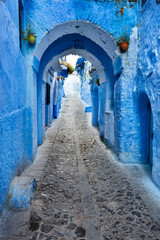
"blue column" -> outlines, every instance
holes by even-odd
[[[92,87],[91,95],[92,103],[92,125],[96,127],[98,127],[98,122],[99,118],[98,120],[99,110],[99,88],[98,86],[94,84]]]

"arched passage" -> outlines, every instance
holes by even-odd
[[[44,37],[39,44],[36,49],[33,61],[33,67],[36,72],[35,77],[37,74],[37,89],[38,93],[37,106],[37,110],[38,140],[38,144],[41,144],[43,142],[45,131],[44,125],[45,121],[44,106],[44,95],[45,77],[48,69],[52,66],[56,72],[56,64],[54,64],[60,55],[65,55],[68,53],[77,54],[82,56],[94,64],[100,77],[101,88],[100,89],[100,120],[100,131],[102,136],[104,133],[104,114],[107,108],[108,111],[112,110],[113,102],[113,95],[115,79],[116,75],[120,74],[121,70],[121,61],[119,53],[116,45],[113,38],[106,32],[98,26],[88,22],[84,21],[71,21],[59,25],[50,30]]]
[[[153,153],[153,118],[151,104],[149,99],[146,93],[145,94],[144,92],[139,95],[138,100],[137,107],[138,111],[139,125],[139,131],[140,137],[139,135],[140,143],[140,150],[141,154],[142,162],[147,163],[148,163],[151,165],[153,165],[153,161],[152,157]]]

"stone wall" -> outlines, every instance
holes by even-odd
[[[35,65],[38,65],[43,53],[48,52],[47,47],[50,47],[57,37],[57,45],[52,47],[52,57],[56,57],[56,55],[66,51],[73,50],[73,44],[72,42],[73,34],[80,34],[79,42],[84,42],[83,37],[88,35],[88,37],[97,43],[103,48],[107,48],[110,43],[105,35],[101,35],[99,26],[113,36],[116,42],[121,36],[123,31],[126,31],[129,36],[132,30],[138,23],[138,6],[134,3],[130,4],[127,0],[119,3],[116,1],[92,1],[82,0],[80,5],[78,0],[62,1],[64,0],[56,1],[40,1],[36,0],[28,1],[24,1],[25,11],[25,15],[24,28],[27,28],[28,24],[32,25],[36,32],[37,40],[35,45],[31,47],[26,40],[23,43],[23,52],[29,65],[33,65],[33,59],[34,51],[37,46],[41,46],[41,54],[36,52],[34,60]],[[112,69],[109,65],[104,53],[99,54],[100,50],[97,51],[97,47],[92,47],[92,50],[89,49],[89,44],[86,39],[87,44],[79,43],[80,45],[76,46],[77,53],[83,49],[88,52],[97,57],[99,62],[98,67],[96,66],[100,79],[101,84],[100,91],[100,122],[100,135],[104,136],[105,128],[105,110],[109,111],[113,104],[112,105],[114,79]],[[123,132],[118,139],[115,138],[117,153],[121,148],[121,152],[127,152],[126,157],[128,159],[128,150],[131,154],[132,149],[129,145],[125,151],[123,142],[129,137],[132,142],[132,135],[123,137]],[[42,131],[39,142],[41,144],[44,138],[44,127],[42,127],[42,122],[44,122],[44,116],[40,112],[43,108],[42,102],[38,111],[40,122],[39,120],[38,126],[39,132]],[[119,82],[120,86],[125,86],[124,82],[128,83],[128,74],[131,68],[128,65],[128,60],[123,60],[123,66],[125,70],[125,73]],[[128,102],[128,109],[133,115],[132,108],[132,96],[126,94],[124,104],[124,109],[123,114],[125,120],[126,117],[125,110],[125,102]],[[109,135],[111,136],[112,146],[114,145],[114,121],[116,126],[118,125],[112,116],[108,122],[113,125],[111,128],[109,126],[105,129],[112,129],[112,131]],[[49,62],[45,61],[40,66],[40,72],[37,76],[41,76],[38,81],[41,81],[43,77],[43,73],[42,73]],[[115,108],[119,108],[121,99],[115,98]],[[60,40],[60,32],[67,36],[62,43],[62,37]],[[36,144],[36,139],[33,135],[29,145],[33,145],[32,141]],[[38,98],[38,104],[42,99],[42,89],[40,89],[40,95]],[[129,84],[124,88],[120,94],[125,95],[125,92]],[[93,27],[86,26],[87,22],[94,23]],[[112,54],[112,44],[108,49],[108,53]],[[84,20],[75,25],[74,20]],[[29,75],[28,83],[32,86],[32,81]],[[36,111],[36,106],[31,107],[31,112]],[[132,57],[129,61],[134,64],[134,60]],[[130,126],[127,127],[126,132],[130,131]],[[34,149],[33,152],[30,157],[34,157]],[[96,35],[94,31],[98,26]],[[120,64],[115,62],[115,66]],[[130,52],[134,51],[134,45],[133,48]],[[61,25],[61,24],[68,22],[67,24]],[[31,93],[32,98],[35,96]],[[122,120],[120,125],[123,126]],[[107,83],[105,83],[107,77]],[[118,114],[121,115],[120,111]],[[29,89],[30,92],[32,88]]]
[[[160,23],[160,7],[155,0],[148,0],[141,9],[141,5],[127,1],[93,1],[81,0],[81,4],[78,0],[42,0],[31,0],[19,1],[24,7],[22,11],[22,30],[26,30],[30,23],[34,29],[37,37],[36,45],[31,45],[21,36],[23,57],[20,50],[19,33],[18,0],[14,1],[9,0],[5,2],[0,1],[0,23],[1,27],[0,44],[0,76],[1,80],[0,97],[1,102],[0,115],[0,186],[0,211],[5,203],[10,182],[15,175],[20,173],[28,160],[33,160],[36,154],[37,144],[42,144],[45,136],[45,125],[51,123],[52,107],[51,105],[46,112],[45,100],[46,80],[44,76],[46,68],[52,61],[54,57],[60,56],[63,52],[81,54],[88,60],[95,63],[101,84],[98,90],[99,114],[99,125],[100,135],[114,150],[122,162],[129,162],[144,163],[148,162],[148,134],[152,135],[153,153],[153,178],[157,185],[160,185],[160,145],[159,141],[160,133],[160,124],[159,120],[160,108],[160,70],[159,66],[160,58],[160,39],[159,35]],[[117,77],[116,66],[121,64],[114,61],[114,57],[120,55],[115,50],[116,43],[124,30],[130,37],[129,50],[121,55],[123,70],[121,76]],[[153,133],[146,133],[148,123],[146,119],[149,103],[151,107],[153,118]],[[34,51],[41,45],[40,54]],[[39,131],[37,135],[37,115]],[[114,107],[112,101],[114,88]],[[45,118],[46,114],[48,118],[47,123]],[[145,111],[139,106],[144,106]],[[101,34],[104,30],[105,34]],[[27,71],[27,79],[25,75]]]
[[[147,95],[150,102],[153,116],[153,170],[152,172],[154,181],[160,186],[160,140],[159,142],[160,136],[160,123],[159,119],[160,115],[159,102],[160,80],[160,38],[159,34],[160,26],[160,5],[155,3],[157,2],[153,0],[149,0],[151,1],[147,1],[141,9],[141,14],[139,34],[139,52],[136,83],[135,85],[136,93],[135,99],[136,97],[136,101],[141,93],[145,93]],[[143,128],[142,130],[137,132],[143,132]],[[141,102],[137,103],[141,105]]]
[[[25,76],[26,70],[24,57],[23,57],[19,47],[19,34],[18,11],[18,1],[14,1],[13,5],[12,1],[6,1],[6,4],[0,1],[0,24],[1,28],[0,41],[0,144],[0,204],[0,212],[5,203],[10,183],[13,177],[21,172],[25,164],[26,160],[26,91],[26,80]]]

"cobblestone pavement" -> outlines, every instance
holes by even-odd
[[[47,139],[43,154],[48,154],[43,173],[38,181],[38,186],[35,195],[31,210],[31,214],[26,237],[18,239],[35,240],[128,240],[147,240],[151,239],[156,240],[160,240],[160,225],[154,220],[152,215],[139,192],[134,188],[134,184],[126,173],[124,165],[116,162],[109,150],[105,149],[105,147],[88,125],[87,114],[84,113],[84,107],[78,96],[70,96],[64,100],[62,112],[58,121],[56,132],[54,130],[54,137],[50,134]],[[13,240],[19,238],[7,238]]]
[[[135,191],[124,172],[124,168],[117,168],[97,141],[93,133],[88,126],[87,116],[84,112],[84,108],[78,97],[72,97],[65,99],[63,106],[63,114],[60,119],[60,123],[57,137],[50,147],[50,154],[45,168],[44,175],[41,179],[41,183],[37,189],[33,205],[28,239],[47,239],[61,240],[74,239],[89,239],[119,240],[160,239],[160,226],[152,218],[140,195]]]

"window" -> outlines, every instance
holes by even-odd
[[[22,4],[21,0],[19,0],[19,7],[18,5],[19,9],[18,8],[19,12],[19,41],[20,49],[22,49],[22,40],[21,42],[22,38],[22,17],[21,12],[23,8],[23,4]]]
[[[49,105],[50,103],[50,86],[47,82],[46,84],[46,105]]]

